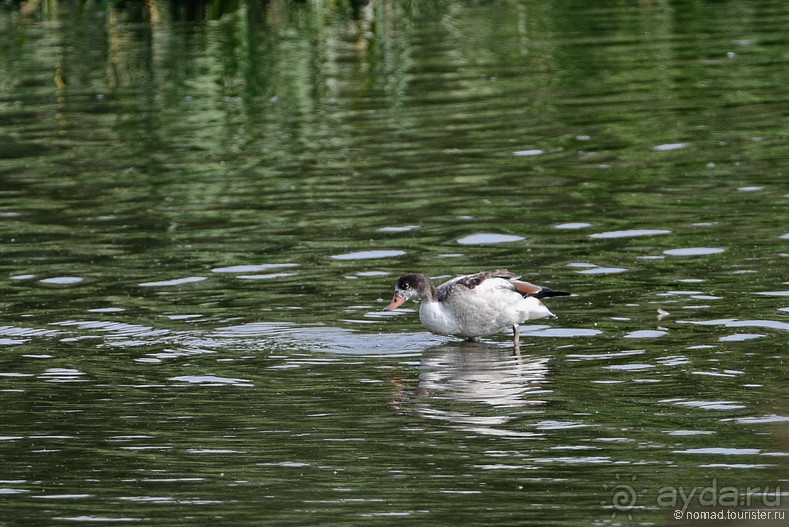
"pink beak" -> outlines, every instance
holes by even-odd
[[[391,303],[386,307],[383,309],[386,311],[392,311],[396,309],[406,301],[407,300],[403,297],[397,294],[395,294],[393,299]]]

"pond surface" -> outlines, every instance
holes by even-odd
[[[0,438],[0,524],[295,525],[679,525],[692,510],[786,510],[789,415],[786,354],[789,334],[789,69],[789,9],[785,2],[555,2],[307,3],[282,1],[223,4],[6,2],[0,9]],[[508,334],[469,343],[424,332],[413,303],[394,313],[383,312],[399,274],[415,270],[439,279],[490,268],[508,268],[531,281],[574,293],[547,301],[559,318],[522,326],[522,356],[514,357]]]

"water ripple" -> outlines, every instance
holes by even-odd
[[[484,245],[488,244],[511,243],[524,240],[522,236],[504,234],[490,233],[480,233],[478,234],[474,234],[463,237],[457,240],[457,243],[463,245]]]
[[[626,334],[623,338],[655,338],[663,336],[667,334],[667,331],[657,330],[637,330]]]
[[[757,455],[763,452],[759,449],[751,448],[711,447],[706,447],[702,448],[691,448],[683,450],[674,450],[673,453],[696,454],[727,455]]]
[[[395,233],[411,231],[419,228],[419,225],[407,225],[403,226],[399,226],[383,227],[376,229],[380,232],[395,232]]]
[[[674,256],[695,256],[717,254],[725,252],[725,249],[721,248],[703,247],[692,247],[688,248],[684,248],[672,249],[663,251],[664,254]]]
[[[81,282],[85,279],[78,277],[62,276],[64,277],[56,277],[48,278],[40,280],[41,283],[67,285]]]
[[[721,337],[718,340],[722,342],[735,342],[751,340],[755,339],[764,338],[768,336],[763,334],[745,333],[740,333],[742,334],[737,334]]]
[[[697,408],[705,410],[718,410],[722,411],[727,410],[741,409],[745,408],[745,405],[738,401],[714,401],[692,400],[665,400],[659,402],[668,402],[679,406],[683,406]]]
[[[628,271],[628,269],[619,267],[604,267],[589,263],[583,262],[574,262],[565,265],[568,267],[581,269],[576,273],[593,275],[598,274],[615,274]]]
[[[370,250],[368,251],[361,251],[330,256],[330,258],[337,260],[353,260],[374,259],[395,257],[404,255],[407,252],[400,250]]]
[[[420,353],[429,347],[447,341],[446,337],[437,336],[425,332],[411,333],[370,334],[347,329],[320,325],[306,326],[284,323],[268,323],[262,322],[219,328],[208,336],[219,338],[250,338],[261,337],[266,339],[268,345],[276,345],[291,349],[306,349],[323,352],[360,355],[408,355]]]
[[[586,228],[592,226],[592,223],[578,222],[571,222],[562,224],[554,225],[554,228],[559,229],[570,229],[572,230],[577,229],[581,229]]]
[[[10,326],[0,326],[0,335],[9,336],[28,337],[51,336],[59,335],[61,332],[57,330],[30,328],[25,328]]]
[[[730,319],[714,319],[710,320],[694,321],[683,320],[679,320],[676,322],[681,324],[704,325],[715,325],[732,328],[741,327],[756,327],[789,331],[789,323],[765,319],[744,320]]]
[[[255,386],[251,380],[234,378],[229,378],[212,375],[185,375],[168,378],[168,380],[193,384],[198,384],[208,386],[212,386],[231,385],[245,387],[250,387]]]
[[[202,281],[207,279],[206,277],[196,276],[182,278],[162,281],[147,282],[138,284],[139,286],[144,287],[163,287],[179,285],[196,282]]]
[[[630,230],[621,230],[590,234],[588,237],[598,239],[611,239],[618,238],[637,237],[669,234],[673,231],[662,229],[632,229]]]
[[[743,424],[766,424],[785,423],[789,423],[789,416],[785,416],[774,414],[769,415],[743,417],[733,419],[736,423]],[[723,421],[730,420],[732,419],[726,419]]]
[[[147,519],[143,518],[124,517],[120,516],[116,517],[89,515],[83,515],[79,516],[67,516],[53,517],[52,520],[63,521],[70,521],[82,523],[85,522],[107,523],[126,522],[138,522],[147,521]]]
[[[240,265],[214,268],[211,271],[215,273],[244,273],[264,271],[272,269],[298,267],[300,264],[292,263],[278,263],[276,264],[262,264]]]
[[[80,329],[95,330],[103,332],[112,333],[118,336],[138,336],[157,337],[172,334],[170,330],[163,329],[159,330],[149,326],[145,326],[120,322],[96,321],[89,320],[85,321],[65,321],[53,323],[52,325],[63,326],[74,326]]]
[[[556,328],[548,326],[521,326],[522,334],[530,336],[545,337],[586,337],[599,335],[604,333],[600,330],[585,328]]]
[[[690,145],[687,143],[668,143],[666,144],[662,144],[652,147],[653,150],[658,151],[669,151],[686,148]]]

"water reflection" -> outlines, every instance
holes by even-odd
[[[538,437],[537,433],[504,426],[523,416],[523,408],[538,406],[546,403],[541,397],[550,392],[546,387],[549,370],[548,366],[549,358],[525,355],[515,356],[509,347],[485,342],[449,342],[429,348],[423,353],[419,363],[418,388],[412,392],[403,391],[395,395],[396,406],[414,415],[427,419],[441,421],[453,428],[488,435],[523,438]]]
[[[400,2],[314,1],[154,2],[5,2],[0,10],[0,288],[0,357],[4,522],[48,525],[57,522],[260,525],[261,514],[276,524],[354,524],[361,518],[413,515],[419,524],[613,525],[603,485],[615,485],[624,466],[647,487],[708,484],[710,477],[763,486],[785,475],[787,416],[782,348],[787,335],[785,121],[785,2]],[[557,325],[523,327],[526,354],[518,362],[504,336],[469,344],[427,334],[413,317],[393,318],[381,312],[390,277],[420,268],[434,275],[513,266],[572,288]],[[662,523],[666,512],[646,505],[631,512],[638,523]]]
[[[305,326],[278,322],[259,322],[219,328],[208,334],[206,338],[216,340],[217,345],[247,346],[251,349],[266,348],[276,348],[292,351],[304,351],[345,355],[374,356],[406,356],[418,354],[430,346],[440,342],[445,342],[446,338],[423,332],[407,333],[371,334],[343,328],[320,325]]]

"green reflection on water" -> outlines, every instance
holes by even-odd
[[[786,268],[786,7],[779,1],[622,4],[495,2],[490,4],[281,2],[7,4],[0,13],[0,246],[3,435],[2,518],[37,523],[124,519],[169,524],[220,519],[233,524],[359,523],[396,517],[406,523],[565,524],[626,518],[661,523],[667,512],[652,499],[660,486],[775,486],[782,473],[786,408],[783,396]],[[465,346],[423,334],[415,313],[380,316],[398,273],[416,270],[442,276],[505,266],[535,281],[576,293],[550,305],[561,318],[552,325],[574,337],[546,337],[524,331],[524,364],[515,364],[503,337]],[[610,489],[622,480],[648,491],[636,510],[614,511]],[[515,236],[513,243],[466,245],[457,241],[481,232]],[[347,259],[372,250],[400,256]]]

